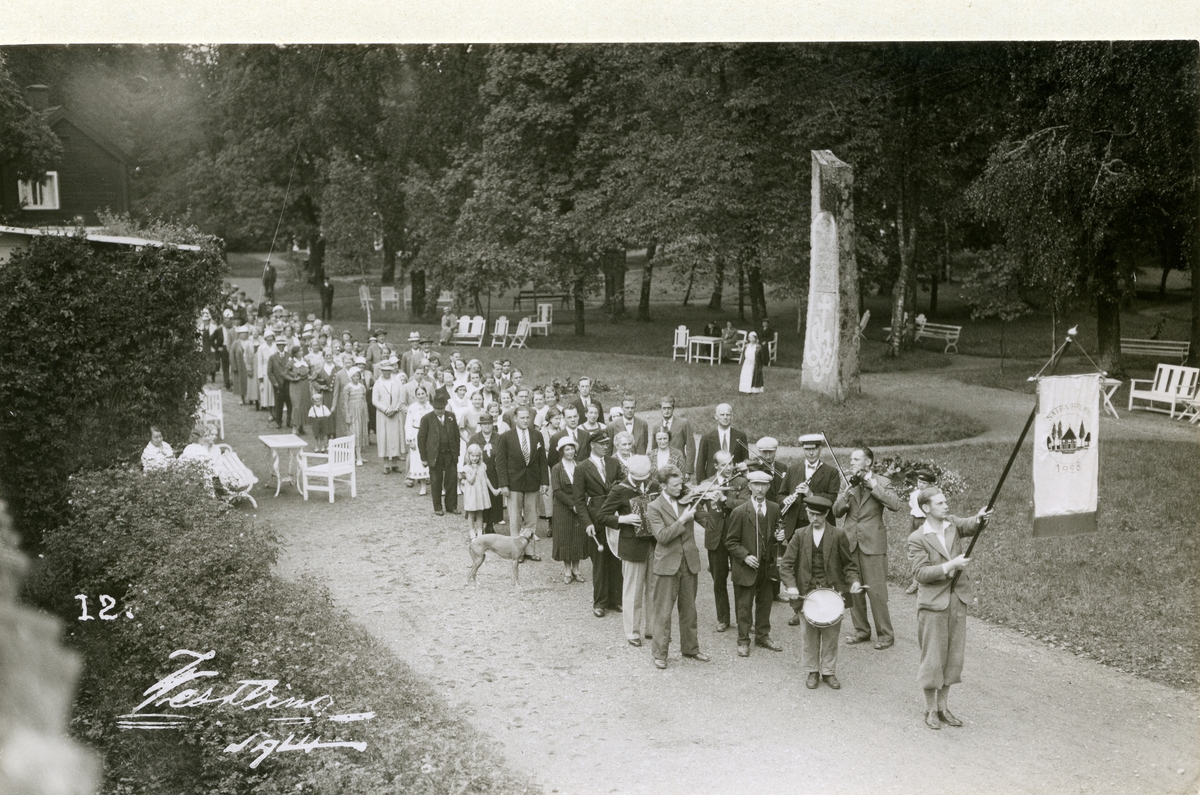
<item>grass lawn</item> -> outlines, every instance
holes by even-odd
[[[1200,457],[1196,445],[1180,442],[1104,441],[1100,476],[1099,533],[1062,539],[1032,539],[1032,493],[1029,446],[1020,454],[997,504],[997,518],[986,530],[973,554],[978,599],[972,613],[1123,670],[1180,688],[1195,689],[1200,658],[1200,635],[1195,631],[1200,614],[1200,546],[1196,517],[1200,514]],[[986,504],[1011,447],[970,445],[939,451],[930,459],[963,475],[967,484],[966,493],[950,499],[953,512],[966,516]],[[909,570],[905,548],[909,521],[903,513],[888,513],[890,571],[894,582],[908,584]],[[916,609],[902,603],[895,609]]]

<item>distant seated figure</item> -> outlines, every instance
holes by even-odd
[[[167,469],[174,461],[174,453],[170,445],[164,441],[161,431],[157,426],[150,426],[151,438],[144,450],[141,457],[141,462],[144,471],[148,472]]]
[[[217,474],[217,465],[222,454],[220,448],[215,445],[216,431],[212,426],[204,424],[197,424],[191,431],[188,444],[184,449],[179,458],[179,462],[195,462],[200,465],[216,494],[222,494],[225,490]]]
[[[714,320],[705,325],[703,332],[704,336],[715,337],[721,336],[721,329],[719,323]]]
[[[738,359],[738,353],[736,347],[739,339],[737,330],[733,326],[732,321],[727,321],[725,326],[720,335],[722,339],[723,355],[724,359]]]

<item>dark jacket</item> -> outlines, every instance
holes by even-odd
[[[822,538],[821,547],[827,580],[831,586],[846,598],[851,583],[862,580],[843,530],[835,526],[827,525]],[[819,586],[812,581],[813,538],[811,530],[802,527],[791,539],[783,556],[780,578],[784,588],[797,588],[801,596]]]
[[[811,495],[826,498],[833,504],[837,499],[841,482],[838,471],[827,463],[821,462],[808,483]],[[796,500],[783,515],[786,533],[789,540],[797,527],[807,526],[809,522],[802,498]],[[779,496],[780,504],[786,498],[794,493],[796,488],[803,482],[806,475],[806,464],[802,461],[792,465]],[[829,524],[836,524],[831,510],[828,519]]]
[[[455,415],[449,411],[444,412],[444,422],[437,419],[436,412],[431,411],[421,418],[418,433],[418,450],[422,460],[430,467],[454,467],[458,463],[460,435]]]
[[[639,536],[633,526],[619,523],[619,517],[635,512],[631,501],[640,497],[640,490],[630,484],[629,480],[625,479],[617,483],[610,491],[599,512],[602,524],[609,528],[619,529],[620,535],[616,553],[621,560],[632,562],[644,562],[649,560],[654,546],[654,536]],[[645,497],[647,507],[656,497],[660,490],[659,484],[649,480]],[[643,519],[644,532],[649,532],[649,527]]]
[[[694,469],[695,477],[697,481],[709,478],[715,475],[716,471],[714,456],[721,448],[717,431],[716,428],[701,437],[697,450],[697,455]],[[735,428],[730,428],[730,452],[734,463],[742,462],[748,457],[747,450],[747,438],[745,433]]]
[[[750,498],[747,478],[737,475],[728,481],[729,491],[725,492],[725,500],[719,503],[718,509],[710,509],[700,521],[705,528],[705,539],[704,543],[707,550],[715,550],[726,547],[726,531],[729,517],[733,510]]]
[[[619,464],[612,457],[604,457],[605,472],[602,480],[593,461],[589,458],[580,460],[576,473],[574,486],[577,501],[584,508],[588,524],[592,524],[599,533],[604,525],[601,519],[600,510],[613,486],[621,479]]]
[[[549,484],[549,475],[544,441],[541,433],[531,428],[528,431],[530,448],[530,461],[528,466],[525,462],[517,427],[513,427],[499,438],[494,455],[496,462],[499,489],[506,487],[515,492],[538,492],[540,487]]]
[[[765,521],[758,519],[753,501],[749,499],[731,512],[726,530],[726,545],[730,555],[731,577],[735,585],[754,586],[758,571],[763,571],[769,576],[775,575],[775,529],[779,516],[779,506],[767,500]],[[758,560],[758,570],[749,566],[744,562],[748,555],[754,555]]]

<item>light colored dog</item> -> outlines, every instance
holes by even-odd
[[[470,540],[469,549],[472,563],[468,578],[468,585],[477,585],[476,574],[485,559],[485,554],[489,551],[502,558],[512,561],[513,585],[519,584],[519,566],[533,535],[532,529],[526,527],[516,537],[493,534],[482,535]]]

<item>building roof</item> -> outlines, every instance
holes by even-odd
[[[108,235],[85,230],[87,240],[93,242],[138,247],[155,247],[172,246],[185,251],[200,251],[202,247],[191,244],[175,244],[166,242],[133,237]],[[24,235],[29,237],[46,235],[61,236],[72,236],[77,234],[78,229],[74,227],[51,227],[33,228],[4,226],[0,224],[0,234]]]
[[[59,121],[65,120],[75,127],[98,146],[116,159],[126,164],[131,164],[131,158],[104,135],[92,127],[81,121],[78,115],[73,113],[63,106],[56,106],[45,109],[45,122],[50,128]]]

